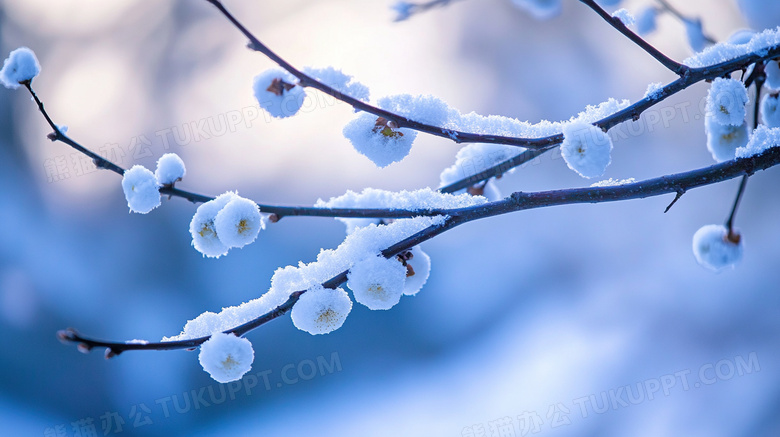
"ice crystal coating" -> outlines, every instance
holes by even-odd
[[[155,172],[155,176],[160,185],[166,185],[172,184],[183,179],[186,174],[186,169],[183,161],[176,153],[165,153],[157,162],[157,167]]]
[[[429,277],[431,268],[431,261],[430,256],[425,253],[419,246],[415,246],[408,252],[409,254],[405,260],[407,270],[407,274],[403,290],[403,294],[409,296],[415,295],[420,291],[427,281]]]
[[[215,332],[209,339],[200,346],[199,361],[204,370],[215,380],[221,383],[225,383],[241,379],[251,368],[254,357],[254,352],[251,343],[247,339],[230,334]]]
[[[342,288],[332,289],[326,289],[318,284],[303,293],[293,307],[291,314],[292,321],[297,328],[314,335],[329,333],[341,327],[352,308],[352,303],[347,293]]]
[[[744,84],[740,81],[734,79],[716,78],[713,82],[708,93],[706,105],[706,111],[707,117],[713,117],[715,122],[725,125],[731,125],[738,126],[744,123],[746,113],[745,106],[748,101],[748,94]]]
[[[228,253],[229,248],[220,239],[215,225],[215,221],[218,214],[236,195],[234,192],[226,192],[219,196],[215,199],[204,203],[198,207],[190,224],[190,231],[192,238],[192,243],[193,247],[207,257],[213,257],[217,258]]]
[[[261,73],[254,78],[253,87],[253,91],[260,107],[264,109],[272,116],[278,118],[282,118],[289,117],[296,114],[300,110],[306,96],[303,88],[297,84],[297,79],[287,71],[280,68],[272,68]]]
[[[778,94],[767,94],[762,98],[761,105],[761,115],[762,121],[767,127],[774,128],[780,127],[780,109],[778,103]]]
[[[760,124],[752,133],[749,140],[745,146],[741,147],[736,150],[736,158],[747,158],[761,153],[767,150],[767,149],[780,146],[780,128],[770,128]]]
[[[214,219],[214,229],[221,243],[228,248],[239,248],[253,242],[257,237],[259,231],[265,228],[265,223],[257,205],[252,201],[236,195],[232,197],[228,203],[219,211]]]
[[[654,6],[648,6],[641,10],[637,16],[635,22],[635,26],[636,30],[639,35],[646,35],[655,31],[656,27],[656,22],[658,11]]]
[[[564,139],[561,145],[561,153],[569,168],[586,178],[591,178],[601,176],[611,162],[612,141],[606,133],[599,128],[589,123],[581,122],[573,122],[564,126],[563,131]]]
[[[738,126],[721,124],[715,121],[713,117],[707,116],[705,119],[705,129],[707,136],[707,148],[712,155],[714,160],[721,162],[734,159],[735,155],[737,149],[745,146],[748,142],[749,135],[747,125],[745,122]]]
[[[161,200],[159,192],[159,186],[154,174],[151,171],[140,165],[135,165],[130,169],[126,170],[123,176],[122,186],[128,206],[132,212],[146,214],[161,204]]]
[[[399,302],[403,293],[407,270],[405,266],[393,256],[389,259],[379,256],[373,256],[356,263],[349,271],[347,285],[353,292],[356,301],[373,310],[386,310],[391,308]]]
[[[722,270],[727,267],[734,267],[741,259],[743,255],[743,245],[742,238],[737,234],[730,236],[728,231],[724,225],[705,225],[697,231],[693,237],[693,251],[696,259],[699,264],[713,271],[717,272]]]
[[[329,66],[322,68],[307,67],[303,69],[303,72],[308,75],[346,95],[362,101],[369,101],[370,95],[368,87],[357,81],[351,76],[344,73],[342,71]]]
[[[17,89],[22,82],[31,81],[40,73],[41,67],[33,51],[26,47],[21,47],[12,51],[4,61],[2,69],[0,69],[0,81],[6,88],[13,89]]]
[[[536,20],[545,20],[550,19],[560,14],[562,7],[561,0],[512,0],[512,3],[519,8],[531,14]]]

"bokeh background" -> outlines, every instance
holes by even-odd
[[[662,212],[673,196],[617,203],[539,209],[471,223],[423,244],[434,266],[424,291],[384,313],[356,305],[343,328],[316,338],[296,329],[286,316],[248,335],[256,352],[253,384],[220,386],[201,369],[195,352],[135,352],[107,361],[99,351],[85,356],[55,340],[55,331],[71,325],[86,334],[109,339],[157,338],[177,334],[188,319],[260,296],[276,268],[314,259],[320,248],[335,248],[344,239],[343,225],[331,219],[288,218],[268,228],[255,243],[218,260],[205,259],[190,246],[188,224],[196,206],[174,198],[148,215],[128,214],[117,175],[95,170],[64,145],[47,141],[48,128],[25,92],[1,89],[0,94],[0,292],[0,421],[5,436],[64,436],[95,435],[159,436],[328,435],[428,436],[493,435],[522,435],[520,414],[536,415],[539,436],[780,435],[780,294],[780,203],[777,192],[780,174],[775,168],[751,177],[737,221],[747,245],[741,266],[716,275],[695,264],[690,239],[700,225],[725,221],[739,181],[689,191],[666,215]],[[278,121],[253,111],[252,77],[273,64],[245,48],[245,40],[205,1],[4,0],[0,2],[0,46],[4,55],[22,44],[35,50],[44,69],[33,84],[57,123],[69,126],[69,136],[127,167],[138,163],[150,167],[166,151],[184,158],[189,173],[180,187],[213,195],[233,189],[261,203],[305,204],[361,188],[408,189],[437,186],[439,172],[452,164],[459,145],[421,134],[408,158],[381,171],[354,150],[340,132],[352,115],[350,108],[312,91],[301,115]],[[540,23],[505,0],[467,0],[395,24],[387,1],[343,0],[227,3],[228,7],[264,42],[297,66],[336,66],[368,85],[374,98],[395,93],[432,93],[464,112],[507,115],[530,121],[567,119],[588,105],[612,98],[639,100],[650,82],[669,82],[675,77],[577,2],[566,0],[562,16]],[[606,178],[647,178],[709,165],[700,107],[708,86],[699,84],[645,113],[640,121],[623,125]],[[497,181],[502,193],[587,186],[554,152]],[[683,11],[702,18],[705,30],[720,40],[749,25],[733,0],[676,1]],[[650,41],[676,60],[691,55],[681,23],[664,15]],[[639,383],[644,397],[635,403],[603,406],[602,394]],[[230,117],[238,123],[220,135],[193,138],[191,125],[219,126]],[[677,372],[675,385],[650,396],[647,389]],[[621,4],[636,13],[649,0],[638,0]],[[735,373],[741,361],[751,363],[747,371]]]

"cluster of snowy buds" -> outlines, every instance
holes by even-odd
[[[190,229],[193,247],[207,257],[219,258],[221,256],[226,255],[231,248],[240,248],[255,241],[260,230],[265,229],[265,219],[261,213],[257,204],[250,200],[239,196],[233,192],[226,192],[212,200],[199,206],[190,223]]]
[[[2,69],[0,71],[0,81],[6,88],[13,89],[19,88],[20,84],[31,82],[40,72],[41,67],[33,51],[25,47],[21,47],[14,50],[10,53],[9,57],[5,59]]]
[[[747,144],[749,137],[748,127],[745,119],[746,115],[746,105],[749,101],[747,90],[741,81],[728,78],[718,78],[713,81],[708,94],[706,105],[705,127],[707,134],[707,147],[715,160],[719,162],[734,159],[737,148],[743,147]]]
[[[372,310],[387,310],[398,304],[403,295],[411,296],[418,293],[429,277],[431,265],[430,257],[417,246],[392,258],[385,258],[380,255],[370,257],[354,264],[349,271],[347,285],[353,293],[355,300]],[[293,307],[291,316],[294,324],[297,328],[315,335],[329,333],[341,327],[352,308],[352,303],[347,293],[341,288],[327,289],[318,284],[307,290]]]
[[[153,173],[142,165],[136,165],[125,171],[122,182],[122,186],[128,206],[131,212],[146,214],[160,205],[161,201],[159,190],[161,186],[171,186],[176,182],[182,180],[186,173],[184,163],[178,155],[169,153],[162,156],[158,161],[155,173]]]

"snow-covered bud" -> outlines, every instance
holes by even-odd
[[[613,147],[611,139],[601,128],[582,121],[566,123],[562,130],[564,137],[561,147],[561,153],[569,168],[579,173],[582,177],[589,178],[601,176],[611,162],[611,152]]]
[[[386,310],[391,308],[399,302],[403,292],[407,272],[407,268],[394,257],[387,259],[381,256],[375,256],[356,263],[349,271],[347,285],[353,292],[356,301],[373,310]]]
[[[2,69],[0,71],[0,81],[6,88],[13,89],[19,88],[20,84],[34,79],[40,72],[41,67],[33,51],[26,47],[21,47],[12,51],[7,59],[5,59]]]
[[[708,93],[706,105],[706,113],[708,117],[714,117],[714,121],[721,124],[738,126],[743,124],[746,115],[745,106],[749,100],[747,91],[743,83],[738,80],[728,78],[716,78],[712,83]]]
[[[176,153],[165,153],[157,162],[157,167],[155,173],[156,180],[162,185],[171,185],[178,181],[181,181],[186,174],[186,169],[183,161]]]
[[[411,250],[400,255],[400,257],[407,270],[403,293],[405,295],[411,296],[417,294],[427,281],[430,274],[431,264],[430,258],[419,246],[415,246]]]
[[[737,148],[745,146],[748,142],[749,136],[747,124],[744,122],[738,126],[721,124],[715,121],[714,118],[708,115],[705,119],[705,129],[707,136],[707,148],[717,162],[722,162],[734,159]]]
[[[214,221],[214,228],[220,241],[228,248],[239,248],[253,242],[256,238],[260,230],[265,229],[265,222],[256,203],[248,199],[243,198],[239,196],[234,196],[217,214]]]
[[[204,370],[215,380],[221,383],[225,383],[238,380],[251,369],[254,358],[254,352],[250,341],[245,338],[239,337],[233,334],[226,334],[217,331],[205,342],[200,346],[199,361]]]
[[[140,165],[135,165],[130,169],[125,171],[122,182],[122,186],[130,211],[138,213],[145,214],[154,209],[161,204],[158,182],[154,175],[151,171]]]
[[[352,303],[347,293],[342,288],[332,289],[325,289],[320,285],[316,285],[301,295],[291,312],[292,321],[297,328],[314,335],[319,334],[327,334],[341,327],[352,308]]]
[[[743,245],[741,236],[736,233],[730,234],[725,226],[719,225],[706,225],[699,229],[693,236],[693,251],[697,261],[701,265],[709,269],[717,272],[729,266],[733,267],[741,260],[743,253]]]
[[[694,52],[699,52],[703,50],[707,47],[708,43],[707,39],[704,35],[701,20],[698,19],[694,20],[686,19],[684,22],[686,33],[688,39],[689,45]]]
[[[512,3],[519,8],[524,10],[532,15],[536,20],[545,20],[553,18],[558,15],[559,15],[562,9],[561,0],[512,0]]]
[[[395,122],[365,112],[361,112],[343,128],[343,134],[352,144],[357,151],[367,157],[379,167],[385,167],[406,157],[410,151],[417,134],[414,130],[399,128]]]
[[[303,104],[305,97],[305,92],[303,88],[296,84],[297,80],[292,74],[280,68],[272,68],[261,73],[254,78],[253,88],[254,94],[261,108],[265,109],[271,116],[279,118],[285,118],[296,114],[300,109]]]
[[[612,14],[612,16],[619,19],[626,26],[633,26],[636,21],[635,17],[626,9],[619,9]]]
[[[761,113],[762,121],[767,127],[776,128],[780,127],[780,110],[778,107],[778,99],[779,95],[776,93],[768,94],[763,97],[761,103]]]
[[[766,80],[764,84],[767,88],[774,90],[780,90],[780,64],[776,61],[769,61],[765,66],[765,70]]]
[[[654,6],[648,6],[640,11],[636,17],[635,26],[636,32],[640,35],[646,35],[655,31],[656,27],[656,22],[658,11]]]
[[[198,207],[190,224],[190,232],[192,236],[192,243],[193,247],[207,257],[213,257],[217,258],[228,253],[229,248],[220,240],[215,227],[215,220],[218,214],[236,195],[234,192],[226,192],[215,199],[204,203]]]

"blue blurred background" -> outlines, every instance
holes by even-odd
[[[666,215],[662,212],[673,196],[611,204],[567,206],[516,213],[460,227],[423,245],[434,263],[429,282],[420,294],[383,313],[356,305],[343,328],[316,338],[296,329],[286,316],[248,335],[257,354],[251,373],[242,383],[219,385],[200,368],[196,352],[135,352],[107,361],[99,351],[85,356],[55,340],[55,331],[72,325],[88,335],[117,340],[178,334],[187,319],[262,295],[275,268],[314,259],[320,248],[334,248],[344,237],[343,225],[331,219],[290,218],[268,227],[254,244],[218,260],[205,259],[190,246],[188,224],[196,206],[174,198],[148,215],[128,214],[117,175],[96,170],[63,144],[47,141],[48,127],[24,91],[0,91],[0,305],[0,420],[4,435],[71,436],[245,435],[511,436],[780,435],[780,295],[779,172],[775,168],[751,177],[737,223],[747,244],[744,260],[737,269],[714,275],[696,264],[690,248],[692,235],[701,225],[725,221],[739,181],[689,191]],[[206,1],[7,0],[0,2],[0,45],[3,55],[22,44],[35,50],[44,69],[33,84],[57,123],[69,125],[69,136],[125,166],[153,164],[165,151],[182,155],[189,173],[180,187],[213,195],[232,189],[261,203],[304,204],[366,187],[403,190],[438,185],[439,172],[452,164],[459,145],[421,134],[408,158],[381,171],[354,150],[340,132],[352,109],[312,91],[301,115],[273,121],[255,111],[251,79],[272,63],[244,47],[245,41]],[[576,1],[565,1],[562,16],[540,23],[503,0],[469,0],[395,24],[387,1],[343,0],[283,2],[227,2],[227,6],[266,43],[297,66],[334,66],[368,84],[374,98],[395,93],[431,93],[464,112],[507,115],[530,121],[561,120],[609,98],[638,100],[649,82],[669,82],[675,77]],[[647,178],[709,165],[700,107],[708,86],[699,84],[645,113],[640,121],[623,125],[605,178]],[[503,193],[589,185],[552,152],[497,182]],[[733,0],[676,2],[683,11],[701,17],[706,31],[720,40],[748,25]],[[681,23],[665,15],[649,41],[677,60],[690,56]],[[224,127],[225,120],[236,121],[222,134],[193,137],[192,126]],[[634,12],[649,1],[637,0],[621,4]],[[632,387],[636,402],[627,402],[626,387]]]

